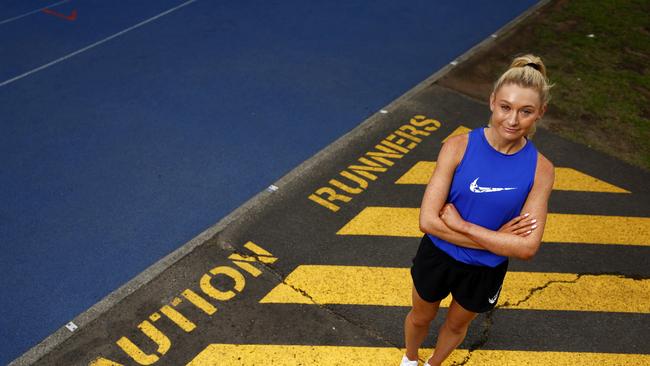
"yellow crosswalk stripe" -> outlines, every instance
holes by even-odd
[[[211,344],[195,357],[187,366],[246,366],[269,365],[295,366],[304,365],[325,366],[348,365],[397,365],[405,350],[389,347],[314,346],[296,345],[253,345]],[[460,364],[468,356],[467,366],[550,366],[637,366],[650,363],[650,355],[634,354],[554,352],[528,351],[477,350],[471,353],[467,350],[455,350],[443,365]],[[432,354],[432,349],[420,349],[420,359],[426,359]]]
[[[436,161],[419,161],[398,179],[395,183],[398,184],[424,185],[428,184],[432,174],[435,169],[436,165]]]
[[[621,188],[571,168],[555,167],[555,180],[553,188],[555,190],[596,192],[617,193],[632,193],[629,191]],[[397,184],[404,184],[427,185],[437,163],[433,161],[419,161],[408,171],[395,182]]]
[[[472,130],[471,129],[461,125],[455,129],[452,133],[445,138],[442,142],[445,142],[450,138],[457,135],[468,133]]]
[[[613,193],[632,193],[629,191],[583,173],[571,168],[560,167],[555,169],[555,179],[553,189],[557,190],[574,191],[604,192]]]
[[[650,218],[640,217],[606,216],[550,213],[547,217],[547,222],[542,240],[546,242],[571,243],[606,244],[633,245],[646,246],[650,245]],[[364,209],[337,232],[338,235],[359,235],[382,236],[415,237],[421,237],[422,233],[419,229],[419,208],[387,207],[371,207]]]
[[[580,275],[568,273],[508,272],[504,284],[498,303],[500,307],[511,309],[620,312],[637,313],[650,313],[650,280],[638,280],[615,275]],[[288,276],[283,283],[277,286],[262,299],[260,303],[338,304],[346,305],[411,306],[411,276],[408,268],[320,265],[300,265]],[[442,306],[449,306],[450,296],[442,302]],[[535,288],[544,289],[531,292]]]

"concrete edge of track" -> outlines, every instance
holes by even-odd
[[[265,190],[257,194],[212,226],[158,261],[129,281],[103,298],[91,307],[71,320],[78,328],[82,328],[106,312],[116,304],[142,287],[204,243],[216,235],[233,222],[251,210],[264,204],[266,198],[274,193]],[[459,64],[465,61],[478,52],[492,45],[498,36],[511,30],[550,3],[551,0],[540,0],[539,2],[502,27],[494,33],[418,84],[387,105],[383,109],[392,110],[421,90],[435,82]],[[282,187],[329,158],[345,147],[347,143],[366,131],[370,126],[381,122],[380,113],[376,112],[350,131],[330,144],[286,174],[273,184],[278,187]],[[9,364],[8,366],[21,366],[32,365],[53,349],[75,334],[63,326]]]

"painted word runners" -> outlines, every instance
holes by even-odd
[[[379,144],[375,145],[375,150],[366,152],[363,156],[357,159],[359,164],[350,165],[338,174],[343,178],[331,179],[328,184],[315,190],[308,198],[312,201],[336,213],[341,208],[340,204],[350,202],[354,195],[358,195],[367,189],[370,181],[374,181],[378,178],[377,173],[384,173],[394,164],[394,160],[400,159],[412,150],[422,141],[422,137],[429,136],[441,126],[440,122],[422,115],[416,115],[410,119],[409,123],[401,126],[383,139]]]

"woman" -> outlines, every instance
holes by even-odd
[[[535,130],[535,124],[546,112],[550,87],[543,62],[533,54],[515,58],[510,67],[496,82],[489,102],[492,113],[488,127],[474,130],[469,133],[448,139],[441,148],[435,170],[425,190],[420,213],[420,230],[425,232],[411,269],[413,283],[412,308],[405,320],[406,353],[402,361],[401,366],[418,366],[418,349],[426,336],[431,322],[436,316],[441,301],[451,292],[452,300],[445,320],[439,331],[434,353],[424,366],[439,366],[463,340],[470,323],[478,314],[493,309],[496,304],[507,269],[509,256],[528,260],[534,256],[540,245],[547,214],[547,204],[554,181],[554,169],[552,163],[536,150],[529,138]]]

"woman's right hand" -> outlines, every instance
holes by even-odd
[[[537,220],[531,217],[529,213],[526,214],[518,216],[514,218],[502,226],[498,231],[501,232],[514,234],[523,237],[530,235],[539,225],[536,224]]]

